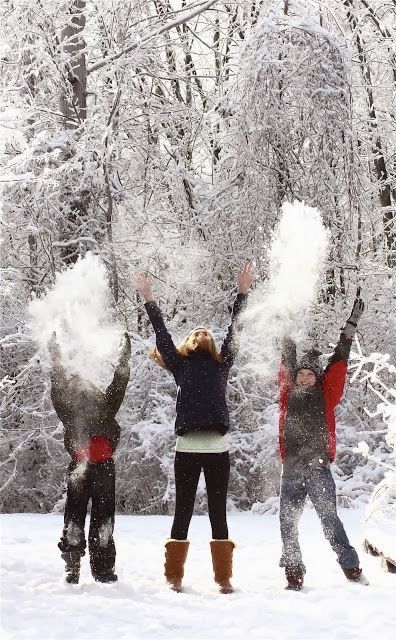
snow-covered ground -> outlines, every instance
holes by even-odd
[[[119,583],[110,585],[96,584],[90,575],[87,556],[84,560],[80,585],[66,585],[63,579],[63,565],[56,545],[62,525],[61,515],[2,515],[2,638],[24,640],[92,640],[189,639],[212,640],[254,638],[269,640],[281,639],[318,640],[331,639],[344,640],[376,638],[386,640],[395,637],[396,619],[395,595],[396,575],[387,574],[380,567],[380,560],[361,552],[363,509],[339,511],[352,542],[359,550],[364,570],[370,582],[369,587],[347,583],[324,537],[314,511],[306,508],[300,527],[303,552],[307,567],[306,586],[301,593],[285,592],[283,574],[278,565],[280,542],[277,516],[236,513],[229,516],[230,531],[238,546],[235,552],[234,581],[236,592],[227,596],[218,594],[212,579],[209,546],[209,525],[206,516],[193,517],[190,533],[191,546],[186,565],[185,593],[177,594],[168,590],[163,583],[163,541],[169,533],[171,518],[163,516],[118,516],[116,520],[117,568]]]

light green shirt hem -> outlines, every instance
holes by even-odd
[[[194,431],[177,437],[175,450],[178,452],[193,453],[223,453],[229,451],[229,444],[227,434],[221,435],[220,433],[207,431]]]

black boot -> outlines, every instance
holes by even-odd
[[[291,568],[286,568],[285,571],[287,582],[286,590],[293,590],[297,591],[301,590],[303,586],[304,576],[304,570],[300,567],[295,567]]]
[[[105,549],[96,548],[93,550],[91,545],[90,552],[90,563],[92,575],[95,581],[105,583],[117,582],[118,578],[115,572],[114,565],[115,567],[115,551],[112,544],[109,548]]]
[[[80,575],[80,560],[81,556],[78,551],[72,551],[70,552],[63,552],[62,557],[65,562],[66,582],[70,584],[78,584]]]
[[[116,554],[114,542],[112,536],[108,543],[107,547],[101,547],[97,544],[97,540],[92,536],[89,541],[90,564],[92,575],[95,581],[105,583],[117,582],[118,578],[115,572],[115,566]]]
[[[106,571],[99,574],[94,574],[93,576],[95,581],[98,582],[106,583],[117,582],[118,578],[116,574],[114,573],[114,569],[110,569]]]

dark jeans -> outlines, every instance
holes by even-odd
[[[305,571],[298,539],[298,523],[304,507],[306,496],[309,496],[320,519],[325,536],[336,554],[341,567],[345,569],[359,566],[359,559],[355,550],[350,544],[342,523],[337,514],[336,505],[336,493],[335,484],[330,469],[325,467],[317,468],[298,468],[288,469],[284,465],[281,481],[280,508],[280,524],[283,549],[280,566],[290,568],[301,567]]]
[[[115,505],[115,469],[113,458],[102,462],[93,463],[72,461],[69,466],[63,533],[58,546],[62,552],[78,551],[80,555],[84,555],[86,545],[84,529],[88,503],[92,498],[90,523],[88,541],[91,569],[93,576],[99,576],[114,569],[116,553],[113,537]]]
[[[194,453],[176,452],[174,465],[176,489],[176,499],[175,514],[170,538],[181,540],[186,540],[189,526],[193,512],[196,492],[200,474],[203,468],[206,484],[209,516],[211,524],[213,539],[228,539],[228,530],[226,518],[226,503],[230,469],[229,452],[219,453]]]

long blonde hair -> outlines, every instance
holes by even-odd
[[[189,339],[191,335],[196,329],[193,329],[186,337],[176,348],[177,355],[182,356],[186,356],[196,351],[192,349],[189,343]],[[210,347],[206,352],[218,363],[223,363],[224,360],[221,354],[218,350],[211,334],[210,335]],[[168,369],[161,355],[156,346],[154,346],[149,353],[149,357],[154,361],[160,366],[166,369]]]

